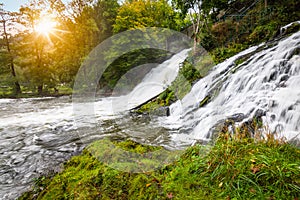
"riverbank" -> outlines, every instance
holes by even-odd
[[[18,94],[13,93],[11,88],[0,88],[0,99],[3,98],[15,99],[22,98],[31,98],[50,97],[55,97],[68,96],[72,95],[72,88],[63,86],[59,86],[61,87],[57,87],[55,91],[52,87],[52,89],[45,91],[41,94],[39,94],[27,88],[22,88],[22,93]]]
[[[270,135],[264,139],[247,138],[242,132],[234,136],[226,133],[219,136],[212,145],[196,145],[187,149],[174,163],[165,166],[153,172],[137,173],[121,172],[106,166],[97,159],[86,149],[78,156],[74,157],[64,164],[64,170],[58,174],[37,178],[32,190],[22,195],[19,199],[298,199],[300,190],[300,150],[282,140],[277,140]],[[114,143],[125,150],[143,153],[156,150],[156,148],[137,144],[131,140]]]

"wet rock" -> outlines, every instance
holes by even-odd
[[[296,138],[294,138],[288,141],[288,143],[289,143],[299,148],[300,148],[300,139]]]
[[[220,120],[213,126],[212,127],[209,131],[207,135],[207,139],[212,138],[216,138],[220,132],[222,133],[231,132],[229,133],[234,133],[234,127],[236,122],[241,122],[246,116],[242,113],[237,113],[233,115],[228,117],[227,119]]]
[[[298,30],[299,32],[300,26],[300,21],[295,21],[297,22],[293,22],[288,25],[285,26],[280,29],[280,36],[282,36],[297,32]]]
[[[289,75],[285,74],[280,77],[280,81],[278,82],[287,81],[289,79]]]
[[[166,107],[161,107],[152,111],[150,111],[151,116],[152,115],[161,116],[169,116],[170,114],[170,110],[168,106],[164,106]]]
[[[274,100],[270,100],[268,105],[270,109],[271,108],[278,106],[278,103]]]
[[[269,77],[269,81],[273,81],[277,79],[278,72],[276,71],[272,71]]]
[[[272,121],[275,121],[276,117],[276,115],[275,114],[271,114],[270,117]]]
[[[264,116],[266,115],[266,111],[261,109],[257,109],[255,112],[253,117],[256,119],[260,119]]]
[[[289,111],[294,110],[294,105],[290,105],[287,110]]]
[[[231,116],[226,120],[228,120],[236,122],[240,122],[244,119],[245,119],[246,116],[242,113],[237,113]]]

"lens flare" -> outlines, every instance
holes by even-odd
[[[35,31],[40,34],[47,36],[53,32],[54,32],[55,28],[57,24],[56,22],[50,19],[45,18],[43,19],[36,24]]]

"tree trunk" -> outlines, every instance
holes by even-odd
[[[15,79],[14,86],[14,93],[17,94],[21,94],[21,88],[19,83],[16,78],[15,68],[14,65],[13,60],[12,58],[10,62],[11,66],[11,69],[12,75]]]
[[[265,0],[265,9],[266,9],[268,5],[267,0]]]
[[[43,92],[43,85],[39,85],[37,89],[39,95],[41,95]]]
[[[37,68],[38,70],[41,69],[42,65],[43,53],[43,47],[40,48],[39,44],[36,41],[35,43],[35,50],[36,58]],[[37,80],[37,89],[38,95],[42,95],[43,91],[43,81],[41,77],[38,77]]]
[[[3,30],[4,32],[5,41],[7,49],[8,52],[10,56],[9,60],[11,69],[11,73],[14,79],[15,79],[14,86],[14,93],[16,94],[20,94],[21,92],[21,88],[19,83],[17,79],[15,69],[13,56],[11,52],[10,45],[8,38],[8,35],[6,29],[6,21],[2,15]]]

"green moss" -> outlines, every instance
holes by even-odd
[[[141,106],[136,112],[139,113],[150,113],[160,108],[165,106],[169,106],[172,103],[177,99],[175,95],[174,91],[170,90],[172,89],[167,88],[164,92],[160,94],[157,98]]]
[[[151,152],[159,150],[163,149],[161,148],[163,147],[158,147],[146,145],[143,145],[134,141],[130,140],[127,140],[125,141],[118,142],[114,141],[113,144],[114,144],[118,147],[122,148],[124,150],[133,152],[142,154],[145,153]]]
[[[141,114],[144,113],[150,113],[150,112],[155,110],[161,107],[161,106],[165,106],[163,105],[162,105],[157,101],[153,101],[149,102],[146,104],[140,107],[136,112]]]
[[[137,173],[129,173],[116,170],[106,166],[93,156],[88,150],[84,150],[82,154],[74,157],[64,165],[64,170],[52,178],[41,177],[31,192],[26,193],[19,199],[142,199],[294,199],[299,198],[300,186],[300,150],[269,135],[266,139],[252,139],[239,134],[235,136],[226,133],[220,135],[213,146],[196,145],[187,149],[176,161],[153,172]],[[138,144],[129,140],[120,143],[112,142],[125,150],[142,153],[154,151],[158,148]],[[40,185],[43,190],[34,190]]]
[[[211,97],[209,96],[207,96],[200,102],[199,107],[202,107],[206,105],[211,99]]]

